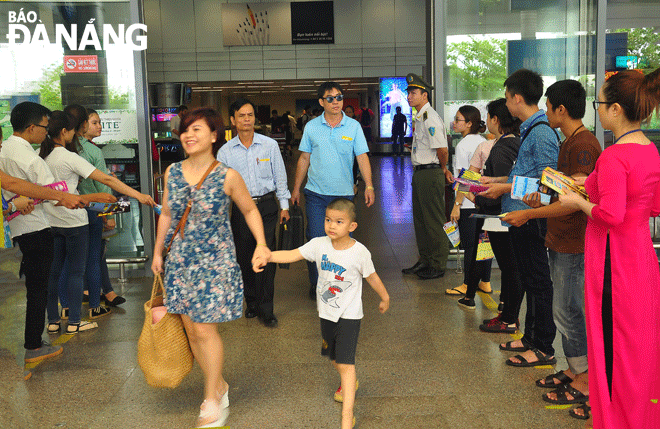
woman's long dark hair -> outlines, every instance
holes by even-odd
[[[47,136],[41,145],[39,156],[44,159],[55,149],[55,139],[59,138],[61,132],[64,128],[68,131],[74,129],[76,121],[72,115],[62,111],[53,111],[50,115],[49,119]],[[76,146],[68,142],[65,142],[65,147],[69,150],[77,153]],[[77,139],[75,136],[74,141]]]
[[[519,119],[513,117],[506,106],[506,98],[501,98],[491,101],[487,106],[487,111],[491,118],[497,117],[498,119],[502,134],[505,135],[510,134],[519,135],[521,122]]]
[[[76,138],[74,138],[72,144],[76,148],[75,152],[78,153],[82,149],[78,140],[77,136],[83,137],[83,125],[88,121],[89,115],[88,111],[84,106],[77,104],[70,104],[64,108],[64,112],[68,113],[74,118],[75,122],[75,132]]]

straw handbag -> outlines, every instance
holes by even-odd
[[[152,309],[163,305],[163,280],[159,274],[154,279],[150,300],[144,304],[145,318],[141,334],[138,341],[138,362],[145,376],[147,383],[154,387],[175,388],[191,370],[193,365],[193,357],[180,315],[167,313],[157,322],[153,324]]]

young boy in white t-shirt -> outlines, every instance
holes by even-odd
[[[296,250],[272,252],[269,262],[280,263],[289,263],[305,259],[316,263],[319,274],[318,282],[316,288],[317,306],[321,320],[322,346],[321,354],[329,357],[341,378],[341,385],[334,395],[336,401],[343,402],[342,413],[342,429],[351,428],[354,424],[353,411],[357,382],[355,368],[355,354],[360,325],[360,320],[363,316],[362,301],[362,278],[364,278],[380,297],[379,312],[384,313],[389,307],[389,296],[383,283],[375,271],[370,254],[366,247],[348,235],[357,228],[355,204],[351,201],[343,198],[338,198],[330,203],[326,208],[325,227],[326,236],[314,238]]]

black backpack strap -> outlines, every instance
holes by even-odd
[[[534,124],[526,130],[525,134],[522,138],[521,141],[521,145],[527,137],[531,132],[531,130],[537,126],[542,125],[546,125],[552,130],[556,137],[558,143],[561,141],[559,136],[555,129],[550,126],[550,124],[546,121],[541,121]]]

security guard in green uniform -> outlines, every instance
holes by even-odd
[[[420,260],[412,267],[401,270],[405,274],[415,274],[422,279],[433,279],[443,276],[449,254],[449,242],[443,228],[446,221],[444,196],[445,190],[445,181],[453,182],[453,176],[446,166],[448,159],[448,147],[445,126],[437,112],[430,106],[429,99],[430,91],[435,89],[416,74],[407,74],[407,88],[409,105],[417,110],[413,123],[413,137],[411,158],[414,170],[412,181],[413,202],[412,202],[414,225]]]

